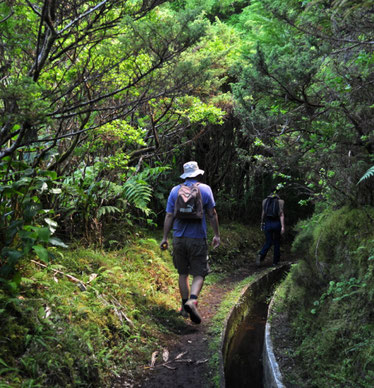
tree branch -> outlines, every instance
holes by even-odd
[[[108,2],[108,0],[104,0],[102,1],[94,7],[93,7],[82,14],[80,15],[72,21],[65,27],[61,30],[56,33],[59,35],[60,35],[69,29],[75,24],[81,20],[82,19],[94,12],[100,8]]]
[[[0,23],[2,23],[9,19],[12,15],[13,16],[14,13],[13,8],[10,12],[10,14],[2,19],[1,21],[0,19]]]

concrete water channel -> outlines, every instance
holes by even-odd
[[[281,380],[281,376],[273,353],[270,336],[270,326],[267,321],[269,302],[276,286],[284,277],[289,270],[290,264],[286,263],[279,266],[266,269],[262,272],[242,290],[239,299],[228,315],[222,337],[220,372],[221,388],[279,388],[284,387]]]

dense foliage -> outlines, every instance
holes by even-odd
[[[62,266],[61,251],[76,242],[112,250],[123,248],[140,227],[154,227],[162,223],[166,199],[171,186],[178,182],[182,164],[187,160],[197,160],[206,173],[204,177],[215,193],[220,219],[258,223],[261,201],[273,185],[277,184],[286,200],[287,233],[298,220],[349,205],[353,208],[374,207],[374,104],[374,7],[371,1],[313,0],[146,0],[58,1],[52,0],[16,1],[0,0],[0,284],[6,307],[0,309],[12,323],[21,313],[22,307],[12,308],[28,277],[32,284],[31,259],[48,266]],[[299,237],[314,230],[313,224],[306,224]],[[316,282],[316,292],[326,285]],[[362,218],[362,228],[368,228]]]
[[[10,298],[0,289],[1,338],[0,347],[0,387],[108,387],[132,385],[141,378],[150,362],[152,353],[170,346],[171,336],[185,327],[185,320],[177,313],[180,303],[177,287],[177,275],[174,270],[170,253],[159,249],[159,241],[140,231],[125,248],[109,252],[97,249],[75,247],[67,251],[52,249],[59,259],[48,266],[34,259],[31,264],[24,263],[20,294]],[[236,224],[221,228],[222,239],[227,243],[213,253],[212,268],[214,272],[206,283],[204,292],[209,289],[209,280],[223,278],[220,274],[233,265],[242,265],[248,257],[247,245],[258,245],[262,237],[259,230]]]
[[[234,89],[238,102],[238,111],[243,123],[243,133],[253,141],[251,147],[242,151],[246,159],[251,159],[257,154],[256,166],[260,163],[264,169],[284,174],[293,186],[298,186],[310,196],[340,206],[345,203],[357,205],[368,204],[373,205],[373,181],[367,181],[365,185],[356,186],[359,179],[373,163],[373,64],[373,10],[367,2],[357,6],[351,2],[293,1],[265,1],[253,1],[240,17],[242,27],[249,38],[244,51],[245,63],[238,67],[237,73],[240,78]]]
[[[16,3],[0,2],[1,12],[7,16],[0,21],[1,61],[0,124],[1,208],[1,277],[7,279],[13,276],[16,262],[33,251],[43,261],[48,262],[47,244],[62,245],[60,240],[51,237],[59,224],[58,234],[65,240],[71,236],[101,245],[103,236],[103,223],[118,222],[123,230],[135,221],[151,223],[149,203],[154,181],[166,168],[166,162],[179,145],[198,137],[206,125],[221,123],[224,112],[209,101],[219,94],[222,72],[217,66],[221,60],[223,67],[229,51],[218,38],[210,39],[214,32],[209,22],[202,17],[200,8],[175,11],[169,7],[158,7],[165,1],[106,1],[97,3],[73,2],[67,4],[54,2]]]
[[[273,183],[281,185],[290,205],[288,218],[292,223],[311,210],[297,205],[322,200],[332,204],[372,204],[372,95],[373,57],[371,7],[365,2],[361,7],[335,2],[330,7],[321,2],[271,1],[204,2],[195,0],[168,3],[146,0],[131,2],[104,1],[90,4],[72,2],[68,8],[55,2],[18,4],[0,3],[4,17],[0,24],[2,58],[1,69],[1,192],[3,277],[10,277],[19,258],[33,251],[46,260],[45,246],[56,231],[63,240],[83,237],[87,242],[108,245],[112,238],[106,235],[106,226],[114,221],[124,230],[135,224],[158,222],[171,182],[166,177],[176,178],[185,159],[195,159],[207,170],[206,179],[216,192],[223,217],[258,218],[259,202]],[[55,237],[51,243],[62,245]]]

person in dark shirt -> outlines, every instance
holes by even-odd
[[[281,235],[283,235],[285,231],[284,208],[284,200],[280,199],[276,192],[276,188],[274,188],[268,197],[263,200],[262,204],[261,229],[264,231],[266,240],[256,259],[256,265],[259,266],[264,260],[269,249],[274,245],[273,262],[274,267],[280,262],[280,247]]]

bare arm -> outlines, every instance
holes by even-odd
[[[262,208],[261,219],[260,228],[263,232],[264,228],[265,217],[264,208],[264,202],[262,202]]]
[[[168,242],[168,235],[173,225],[174,217],[175,216],[171,213],[166,213],[165,219],[164,222],[164,229],[163,238],[160,244],[160,248],[163,249],[167,249],[169,245]]]
[[[281,234],[284,234],[285,232],[285,224],[284,207],[284,200],[279,200],[280,208],[280,214],[281,230]]]
[[[213,248],[215,248],[219,246],[220,244],[219,225],[218,219],[218,215],[215,209],[216,208],[212,208],[207,210],[207,214],[211,225],[214,232],[214,236],[212,242]]]
[[[285,225],[284,212],[282,211],[280,215],[281,229],[281,234],[284,234],[285,230]]]

